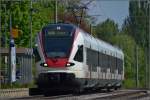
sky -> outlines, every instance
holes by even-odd
[[[125,18],[127,18],[128,14],[129,15],[128,11],[129,5],[129,1],[127,0],[96,0],[94,1],[90,4],[88,6],[88,10],[87,10],[90,16],[91,15],[97,15],[95,16],[97,20],[96,19],[96,23],[102,22],[103,21],[107,19],[108,18],[113,19],[118,25],[120,29],[123,23]]]

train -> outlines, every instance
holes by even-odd
[[[29,90],[30,95],[33,95],[39,92],[43,91],[44,95],[49,90],[72,90],[76,93],[80,93],[85,90],[88,89],[101,89],[106,88],[107,90],[111,89],[115,89],[115,90],[121,87],[122,86],[122,82],[124,79],[124,54],[122,50],[116,46],[111,45],[111,44],[99,39],[94,37],[77,26],[72,24],[64,23],[59,23],[55,24],[49,24],[43,27],[39,33],[37,34],[36,41],[36,49],[34,50],[37,58],[36,67],[35,84],[36,82],[37,87],[33,89],[33,88]]]

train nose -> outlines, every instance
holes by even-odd
[[[54,59],[47,59],[46,61],[46,65],[47,63],[48,67],[51,67],[56,68],[54,67],[59,68],[66,67],[66,62],[67,64],[68,60],[67,58],[56,58]]]
[[[52,75],[52,74],[48,76],[50,77],[48,77],[50,82],[53,84],[60,84],[61,79],[60,81],[60,75],[58,74],[54,74]]]
[[[70,73],[71,74],[67,73],[42,73],[39,75],[38,82],[38,83],[42,85],[43,87],[47,86],[48,87],[60,85],[66,85],[71,84],[69,85],[74,84],[74,80],[75,78],[74,74]]]

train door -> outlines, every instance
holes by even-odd
[[[77,74],[75,75],[79,78],[84,78],[85,76],[83,72],[84,72],[84,65],[85,67],[84,60],[84,46],[83,45],[79,45],[78,48],[78,49],[74,57],[75,65],[76,66],[74,70],[76,70]]]

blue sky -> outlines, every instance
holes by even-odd
[[[103,21],[107,19],[108,18],[112,19],[118,24],[119,28],[121,27],[124,21],[124,20],[129,14],[128,15],[129,1],[127,0],[96,0],[94,1],[89,5],[88,6],[89,9],[87,10],[90,16],[91,15],[99,15],[101,16],[96,16],[96,20],[97,18],[96,22],[98,23]]]

